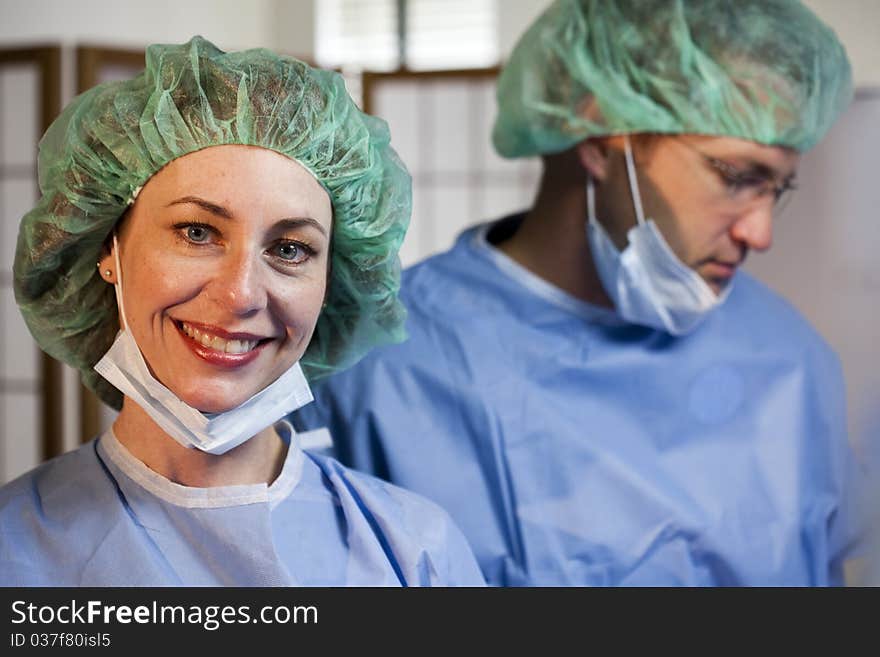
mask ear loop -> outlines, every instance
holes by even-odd
[[[114,262],[117,274],[117,279],[114,285],[114,289],[119,310],[122,326],[122,330],[128,330],[122,294],[122,272],[119,255],[119,249],[116,231],[114,229],[113,236],[113,242]]]
[[[628,135],[624,135],[624,150],[628,177],[637,221],[639,225],[643,225],[645,222],[644,216],[638,183],[630,141]]]
[[[128,330],[122,295],[122,270],[120,261],[116,227],[113,231],[113,243],[114,261],[117,273],[117,281],[114,285],[114,289],[121,318],[121,326],[122,330]],[[132,196],[127,205],[128,209],[132,206],[138,197],[142,189],[142,186],[137,186],[132,191]]]
[[[591,175],[587,172],[586,191],[586,195],[588,218],[589,223],[593,224],[597,224],[595,202],[595,188],[594,181]]]

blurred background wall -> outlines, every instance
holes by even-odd
[[[180,42],[200,33],[225,50],[264,46],[343,71],[353,96],[390,123],[393,141],[414,177],[414,216],[401,257],[406,265],[448,247],[461,228],[529,205],[539,173],[537,161],[504,162],[492,152],[488,137],[494,115],[494,82],[497,70],[525,27],[550,3],[541,0],[152,0],[0,0],[0,51],[17,51],[19,59],[0,59],[0,289],[0,483],[36,465],[46,454],[73,447],[111,417],[90,407],[69,367],[47,368],[17,314],[11,292],[11,260],[18,220],[36,198],[34,156],[46,109],[68,101],[88,79],[91,83],[133,73],[145,45],[155,42]],[[879,186],[875,181],[880,164],[880,0],[807,0],[807,4],[837,31],[852,60],[858,92],[852,108],[824,142],[806,157],[799,178],[800,190],[777,223],[774,250],[750,260],[749,269],[791,300],[817,327],[841,355],[847,377],[851,434],[856,443],[880,437],[880,363],[874,343],[880,336],[880,258]],[[21,59],[22,51],[37,46],[49,47],[41,60]],[[41,396],[59,379],[49,406]],[[43,442],[47,425],[56,444],[47,447]],[[57,74],[42,74],[51,69],[52,53],[57,54]],[[57,85],[56,99],[46,91],[48,82]]]
[[[126,0],[0,0],[0,43],[7,45],[41,42],[58,42],[68,45],[92,42],[107,45],[142,47],[148,43],[184,41],[194,34],[201,34],[227,49],[261,46],[313,56],[316,50],[316,24],[322,11],[329,14],[336,5],[362,6],[364,13],[381,14],[387,6],[397,6],[397,0],[215,0],[152,0],[148,1]],[[880,3],[876,0],[805,0],[806,4],[833,28],[845,44],[853,64],[857,84],[865,86],[880,86]],[[526,26],[549,4],[549,0],[503,0],[464,2],[453,0],[416,0],[409,3],[438,7],[445,15],[460,9],[467,23],[467,12],[487,6],[492,15],[500,59],[507,55]]]

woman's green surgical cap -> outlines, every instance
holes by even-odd
[[[209,146],[233,144],[260,146],[292,158],[311,172],[329,193],[334,211],[331,274],[326,305],[301,364],[311,381],[353,364],[375,345],[403,340],[405,312],[398,299],[400,269],[398,255],[411,212],[411,179],[390,145],[386,123],[360,112],[346,92],[341,76],[262,49],[225,53],[198,36],[185,45],[153,45],[146,50],[146,70],[132,80],[102,84],[76,98],[49,128],[39,146],[40,202],[21,222],[14,265],[15,298],[35,339],[48,354],[81,370],[83,381],[107,403],[119,408],[122,395],[91,369],[113,342],[119,327],[113,287],[102,281],[96,266],[105,241],[141,186],[171,160]]]
[[[589,137],[626,133],[690,133],[733,137],[805,151],[820,141],[852,96],[851,70],[844,49],[832,31],[797,0],[556,0],[521,38],[500,78],[497,95],[500,110],[493,131],[494,146],[503,157],[517,157],[560,152]]]

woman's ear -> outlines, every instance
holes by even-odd
[[[112,284],[116,284],[118,273],[116,270],[114,254],[114,236],[116,236],[117,242],[122,240],[122,231],[132,211],[133,206],[129,206],[122,214],[103,243],[97,265],[102,279],[106,282]]]
[[[117,280],[117,273],[115,270],[115,265],[113,255],[108,253],[104,254],[102,250],[102,257],[97,263],[100,276],[104,281],[110,284],[115,284]]]
[[[115,284],[117,280],[117,274],[115,265],[115,261],[113,253],[113,241],[111,232],[111,236],[107,238],[102,246],[99,259],[97,262],[97,266],[101,279],[110,284]]]
[[[604,181],[607,175],[609,154],[607,142],[601,138],[591,138],[578,143],[575,148],[580,162],[587,173],[595,180],[600,181]]]

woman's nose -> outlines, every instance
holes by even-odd
[[[212,283],[212,297],[233,314],[240,316],[250,315],[266,307],[268,298],[266,287],[265,274],[259,256],[249,253],[232,254],[220,264],[220,268],[215,279]]]

